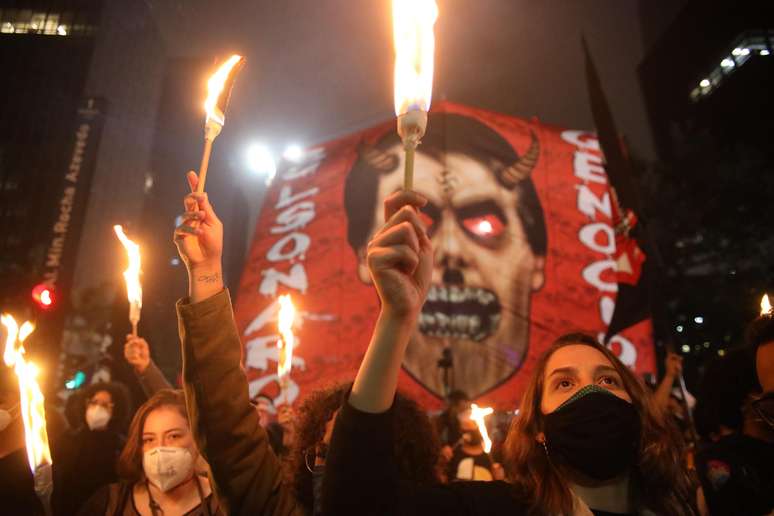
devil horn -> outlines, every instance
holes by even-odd
[[[540,147],[538,139],[534,132],[530,130],[531,136],[531,143],[529,148],[525,154],[514,163],[502,170],[500,175],[502,181],[507,188],[514,188],[520,182],[529,179],[531,174],[537,163],[540,152]]]

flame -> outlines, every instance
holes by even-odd
[[[395,113],[399,116],[413,110],[429,111],[432,91],[435,41],[434,40],[433,27],[438,15],[438,8],[435,0],[393,0],[393,24],[395,52],[394,91]]]
[[[7,331],[4,353],[4,361],[7,366],[13,367],[18,380],[20,396],[20,405],[25,434],[25,441],[29,465],[33,473],[42,466],[52,464],[51,456],[46,427],[45,410],[45,399],[36,379],[39,371],[35,364],[26,360],[25,356],[24,341],[34,330],[34,325],[28,321],[19,328],[17,323],[13,317],[7,314],[1,314],[0,321]]]
[[[470,419],[476,422],[484,444],[484,452],[489,453],[492,447],[492,442],[489,437],[487,428],[485,424],[484,418],[492,414],[494,409],[490,407],[478,407],[474,402],[471,407]]]
[[[295,338],[292,329],[294,322],[296,311],[290,295],[286,294],[279,297],[279,301],[280,307],[278,319],[278,329],[280,334],[279,349],[278,374],[280,378],[286,377],[291,372]]]
[[[114,225],[113,229],[126,250],[129,263],[128,267],[123,274],[126,282],[127,290],[127,296],[131,306],[138,311],[142,306],[142,288],[139,278],[141,271],[141,258],[139,245],[128,239],[124,233],[122,226],[118,225]],[[139,312],[137,316],[139,320]]]
[[[768,314],[772,312],[772,306],[770,302],[769,298],[767,294],[764,294],[764,295],[761,300],[760,307],[761,310],[760,315],[764,315]]]
[[[242,60],[242,56],[234,54],[225,62],[220,67],[208,80],[208,94],[204,106],[207,116],[207,122],[211,119],[220,125],[224,125],[225,120],[225,116],[217,106],[219,98],[223,92],[225,84],[233,68]]]

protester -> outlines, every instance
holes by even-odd
[[[655,403],[661,410],[668,422],[674,426],[682,437],[686,445],[693,444],[696,439],[691,415],[688,410],[693,410],[696,400],[686,391],[687,399],[683,399],[683,391],[674,384],[681,380],[683,368],[683,357],[669,350],[664,360],[665,374],[655,391],[654,396]]]
[[[88,386],[76,399],[73,406],[79,409],[80,418],[72,428],[68,430],[56,444],[56,454],[53,467],[54,481],[53,506],[57,514],[75,514],[81,505],[99,488],[117,480],[116,466],[118,457],[125,442],[125,433],[127,421],[129,417],[129,394],[125,386],[115,382],[101,382]]]
[[[454,390],[448,396],[446,400],[447,405],[444,411],[435,418],[434,422],[438,436],[445,450],[445,455],[450,455],[452,449],[459,441],[462,435],[462,431],[460,427],[460,420],[465,418],[470,409],[470,398],[466,393],[460,390]]]
[[[205,193],[192,193],[186,197],[183,222],[175,231],[175,243],[189,274],[189,297],[178,302],[177,307],[183,354],[183,378],[187,407],[195,439],[211,468],[218,497],[230,514],[267,514],[278,515],[303,514],[303,510],[294,498],[291,487],[284,483],[280,463],[270,449],[268,435],[259,422],[259,416],[249,399],[247,380],[241,366],[241,346],[228,292],[224,288],[221,265],[223,228]],[[188,178],[191,191],[195,192],[198,181],[195,173],[189,171]]]
[[[692,514],[694,495],[675,440],[641,382],[609,350],[586,335],[576,334],[559,339],[538,361],[509,434],[506,465],[511,482],[456,482],[426,489],[401,481],[392,459],[394,399],[400,365],[432,279],[433,249],[417,210],[427,202],[420,195],[405,191],[392,194],[385,202],[385,224],[368,245],[367,260],[369,271],[381,300],[381,309],[372,338],[349,397],[335,421],[323,485],[323,509],[325,514],[523,514],[530,512],[549,514],[589,514],[593,511],[629,514],[651,511],[660,514]]]
[[[708,386],[702,402],[717,410],[719,421],[735,431],[720,438],[697,455],[697,471],[701,480],[707,505],[712,515],[744,514],[753,516],[771,513],[774,508],[774,429],[769,411],[768,422],[766,415],[766,395],[762,395],[756,377],[756,368],[762,384],[772,387],[771,378],[765,372],[771,369],[771,364],[766,364],[767,354],[766,346],[770,347],[774,336],[771,319],[764,317],[753,322],[748,333],[751,350],[743,349],[734,350],[708,366],[703,382]]]
[[[172,386],[152,359],[150,355],[149,345],[145,339],[128,333],[124,347],[124,355],[125,359],[132,367],[143,391],[148,398],[160,390],[165,389],[171,389]]]
[[[292,452],[292,480],[296,497],[309,515],[320,515],[322,510],[320,497],[327,450],[336,415],[346,401],[351,383],[311,393],[299,408],[300,417],[296,426],[297,440]],[[439,442],[427,416],[414,401],[398,393],[395,399],[395,411],[394,428],[395,442],[393,453],[401,477],[419,485],[428,486],[438,483],[437,467],[439,455]]]
[[[160,390],[140,407],[132,420],[126,445],[122,450],[118,464],[120,482],[107,485],[94,494],[80,510],[79,515],[133,516],[140,515],[157,516],[161,514],[194,516],[226,514],[213,495],[209,480],[194,467],[199,454],[195,445],[187,416],[184,395],[180,390]]]
[[[452,480],[471,480],[490,481],[495,478],[495,464],[489,454],[484,451],[483,438],[475,421],[468,419],[464,419],[461,424],[462,436],[457,444],[453,447],[452,456],[447,467],[447,479]]]

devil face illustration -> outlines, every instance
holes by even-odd
[[[456,115],[445,115],[442,123],[431,117],[430,127],[437,123],[444,132],[442,149],[435,147],[433,135],[426,136],[416,156],[414,189],[429,200],[422,213],[435,251],[433,282],[403,364],[405,370],[436,395],[443,395],[442,375],[437,365],[444,349],[450,349],[453,361],[452,385],[475,398],[506,380],[519,369],[528,346],[530,294],[542,286],[545,249],[545,229],[541,210],[529,176],[539,155],[539,143],[533,134],[525,155],[519,158],[513,149],[490,129],[475,121]],[[402,187],[403,153],[399,142],[363,149],[361,160],[368,164],[375,179],[374,200],[368,207],[368,239],[383,223],[382,202],[391,193]],[[360,258],[359,275],[364,282],[371,282],[364,260],[364,243],[356,247]],[[453,145],[451,137],[456,136],[473,138],[458,146]],[[466,130],[449,132],[450,126],[459,124]],[[352,222],[350,218],[350,242],[353,243]]]

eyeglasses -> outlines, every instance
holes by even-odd
[[[327,457],[328,445],[324,443],[320,443],[320,444],[314,447],[307,450],[304,455],[306,467],[310,473],[314,473],[314,468],[317,457],[324,461]]]
[[[765,394],[759,398],[752,401],[751,406],[756,414],[771,427],[774,428],[774,392],[770,392]]]

